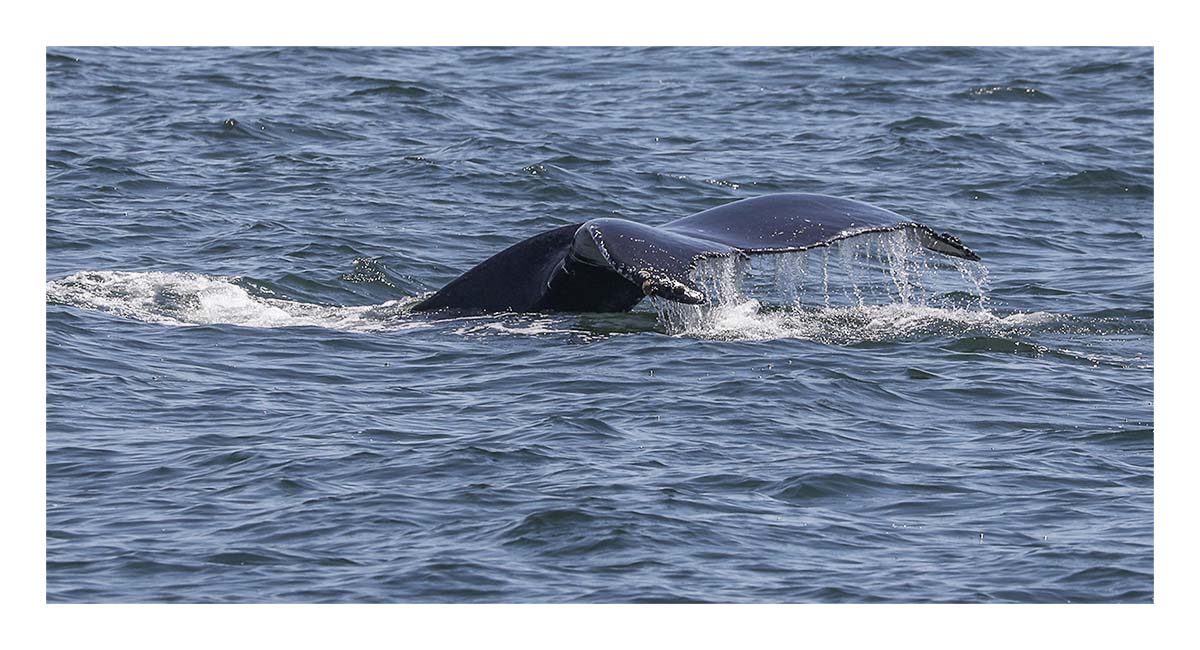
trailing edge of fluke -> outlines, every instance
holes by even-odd
[[[414,311],[447,310],[478,312],[614,312],[630,310],[647,295],[688,304],[701,304],[708,298],[690,276],[700,258],[794,252],[831,244],[847,238],[869,233],[911,229],[926,248],[943,254],[978,261],[979,257],[952,235],[938,232],[897,213],[854,200],[823,195],[784,193],[739,200],[661,225],[649,226],[614,218],[601,218],[544,232],[511,246],[469,270],[414,307]]]

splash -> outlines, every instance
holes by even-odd
[[[403,319],[415,298],[364,306],[333,306],[299,302],[270,297],[247,287],[240,278],[216,277],[190,272],[144,272],[91,271],[78,273],[47,283],[47,302],[95,310],[146,322],[174,325],[200,325],[227,324],[266,328],[313,326],[356,331],[387,331],[422,326]]]
[[[46,283],[47,302],[103,312],[138,321],[176,326],[197,326],[223,324],[262,328],[310,327],[359,332],[393,332],[452,325],[456,334],[469,337],[502,335],[533,336],[568,334],[588,338],[595,334],[587,329],[572,328],[569,321],[541,314],[414,315],[410,308],[426,296],[413,296],[376,305],[340,306],[299,302],[275,297],[270,290],[243,278],[211,276],[192,272],[146,272],[90,271],[78,273]]]
[[[865,341],[888,341],[943,333],[957,335],[970,331],[991,334],[1013,333],[1054,320],[1054,315],[1042,313],[999,316],[988,310],[986,267],[979,263],[929,253],[909,230],[861,236],[834,245],[796,253],[734,258],[706,258],[697,265],[693,277],[710,299],[702,305],[686,305],[654,298],[651,303],[668,334],[722,340],[752,340],[796,338],[843,344]]]

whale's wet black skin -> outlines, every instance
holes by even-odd
[[[894,212],[854,200],[821,195],[788,193],[768,195],[736,201],[655,227],[615,218],[602,218],[561,227],[534,236],[504,250],[471,269],[414,307],[414,311],[453,310],[488,312],[615,312],[631,310],[647,294],[692,305],[708,299],[689,275],[700,258],[802,251],[867,233],[912,229],[926,249],[975,261],[980,258],[951,234],[941,233]]]

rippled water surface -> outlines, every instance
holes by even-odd
[[[1153,596],[1153,53],[1147,49],[50,49],[47,54],[47,600],[57,602],[1149,602]],[[869,237],[801,254],[704,265],[697,272],[718,300],[699,308],[647,300],[630,314],[412,315],[411,304],[501,248],[549,228],[609,215],[655,225],[736,199],[789,190],[856,197],[960,236],[984,261],[955,263],[894,236]]]

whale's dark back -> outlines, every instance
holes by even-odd
[[[578,223],[560,227],[519,242],[495,255],[460,276],[414,307],[414,311],[449,310],[480,312],[527,312],[550,311],[592,312],[627,311],[644,297],[642,289],[611,270],[573,260],[569,253],[574,236],[582,224]]]
[[[498,253],[460,276],[414,307],[415,312],[442,309],[466,309],[482,311],[511,311],[516,312],[533,311],[546,293],[546,285],[555,270],[560,266],[569,250],[574,234],[581,224],[572,224],[541,233],[518,243]]]

